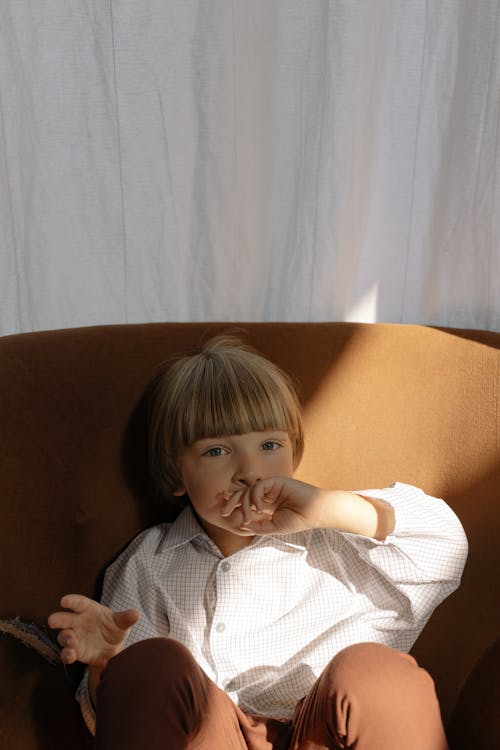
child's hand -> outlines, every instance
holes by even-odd
[[[259,535],[274,534],[284,534],[322,526],[326,523],[324,511],[331,493],[291,478],[278,477],[259,480],[249,487],[236,491],[225,503],[221,512],[224,517],[228,517],[236,508],[240,508],[243,518],[241,528]]]
[[[259,535],[291,533],[316,528],[333,528],[341,531],[383,540],[393,531],[395,524],[394,510],[389,504],[377,499],[362,496],[353,492],[338,490],[325,490],[291,478],[278,477],[259,480],[252,485],[237,491],[226,500],[221,511],[222,516],[228,517],[236,508],[240,508],[243,519],[240,529]]]
[[[115,612],[97,602],[82,595],[73,594],[62,597],[60,605],[68,611],[54,613],[49,616],[48,623],[51,628],[62,629],[58,636],[58,642],[62,646],[61,659],[65,664],[70,664],[78,660],[88,665],[103,668],[111,658],[122,650],[131,627],[139,620],[140,614],[135,610],[128,610],[121,612]]]

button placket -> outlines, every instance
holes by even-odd
[[[219,563],[215,579],[216,593],[216,605],[213,614],[213,627],[211,639],[211,648],[215,658],[224,659],[225,645],[226,639],[230,634],[230,620],[227,619],[228,614],[231,610],[231,602],[230,577],[228,575],[232,569],[232,563],[225,559]]]

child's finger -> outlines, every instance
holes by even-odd
[[[116,626],[121,630],[126,630],[136,624],[140,618],[140,614],[137,610],[129,610],[118,612],[113,612],[113,619]]]
[[[268,518],[272,516],[274,511],[268,507],[264,507],[262,503],[262,494],[257,490],[252,490],[250,487],[244,494],[242,498],[242,505],[241,509],[243,518],[240,528],[247,530],[253,530],[256,528],[260,528],[259,525],[263,516]]]
[[[73,626],[75,619],[75,615],[71,612],[57,612],[51,614],[48,619],[48,624],[50,628],[57,629],[65,629],[70,628]]]
[[[221,508],[221,514],[223,517],[227,517],[231,515],[236,508],[241,506],[241,498],[242,490],[238,490],[231,495],[225,492],[219,493],[219,495],[225,500]]]
[[[241,494],[240,501],[241,499],[241,511],[243,519],[241,525],[246,526],[252,519],[252,506],[250,498],[250,493],[249,489],[245,489]]]
[[[283,499],[282,495],[284,486],[284,481],[280,478],[271,478],[262,480],[258,484],[262,503],[273,504]]]
[[[241,528],[251,532],[258,536],[272,534],[276,532],[276,527],[271,517],[267,517],[260,519],[255,519],[251,520],[248,524],[241,524]]]
[[[69,665],[74,663],[77,659],[76,651],[73,649],[63,648],[60,653],[60,658],[63,664]]]
[[[73,631],[69,629],[65,629],[60,632],[57,637],[58,642],[63,649],[71,649],[75,650],[77,642],[75,637]]]
[[[260,514],[265,513],[270,515],[273,511],[269,507],[264,504],[266,489],[265,481],[260,481],[248,489],[250,509]]]
[[[85,611],[93,600],[83,595],[77,594],[68,594],[61,597],[60,604],[63,608],[72,610],[78,613]]]
[[[258,514],[259,518],[262,514],[272,515],[273,511],[268,507],[264,506],[263,501],[263,494],[261,486],[257,483],[246,490],[242,496],[242,513],[245,524],[247,524],[255,520],[255,514]]]

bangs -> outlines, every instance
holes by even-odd
[[[177,429],[181,444],[189,445],[202,438],[269,430],[279,430],[296,434],[297,428],[294,403],[289,393],[283,393],[284,388],[271,377],[257,379],[248,369],[236,374],[226,371],[210,372],[211,368],[207,366],[202,378],[193,379],[191,387],[185,390],[183,407],[178,411],[179,419]]]

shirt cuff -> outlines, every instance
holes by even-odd
[[[395,525],[393,531],[383,540],[372,539],[374,544],[385,545],[406,537],[413,537],[422,536],[429,537],[442,535],[442,533],[434,534],[437,529],[442,532],[448,524],[450,531],[458,521],[450,507],[441,499],[426,495],[424,491],[417,487],[399,482],[395,482],[394,484],[384,489],[375,489],[358,491],[361,496],[386,502],[393,507],[395,515]]]

